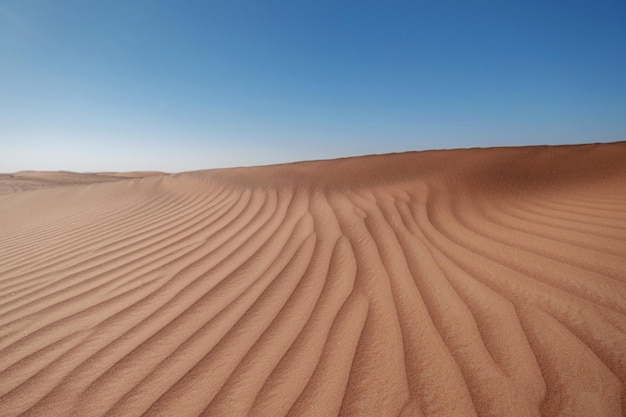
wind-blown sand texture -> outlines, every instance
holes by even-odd
[[[80,174],[71,172],[50,172],[22,171],[12,174],[0,174],[0,195],[16,192],[55,187],[64,186],[105,182],[156,175],[162,175],[162,173],[154,172],[109,173]]]
[[[626,416],[626,143],[596,145],[429,151],[251,168],[204,171],[10,193],[0,196],[0,416],[398,416]]]

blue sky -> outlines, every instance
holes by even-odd
[[[0,173],[27,169],[92,171],[148,169],[174,171],[261,164],[399,151],[467,147],[626,141],[626,1],[592,1],[407,1],[190,1],[128,0],[122,1],[0,0]]]

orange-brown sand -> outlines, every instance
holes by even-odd
[[[626,142],[622,143],[596,145],[477,149],[407,153],[261,167],[202,171],[172,175],[24,173],[0,177],[0,416],[12,416],[424,416],[625,416],[626,408]]]

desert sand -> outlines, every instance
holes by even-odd
[[[405,153],[259,167],[200,171],[170,175],[154,173],[114,174],[25,173],[2,176],[0,202],[0,416],[7,416],[412,416],[625,416],[626,408],[626,143],[569,146],[473,149]]]
[[[159,172],[140,172],[118,173],[93,173],[87,174],[83,173],[63,172],[49,172],[27,171],[23,171],[11,174],[0,174],[0,195],[21,191],[26,191],[54,187],[105,182],[156,175],[163,175]]]

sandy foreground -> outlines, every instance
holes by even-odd
[[[0,175],[0,416],[353,416],[625,416],[626,408],[626,142],[595,145],[476,149],[406,153],[260,167],[202,171],[170,175],[154,173],[105,174],[21,173]]]

